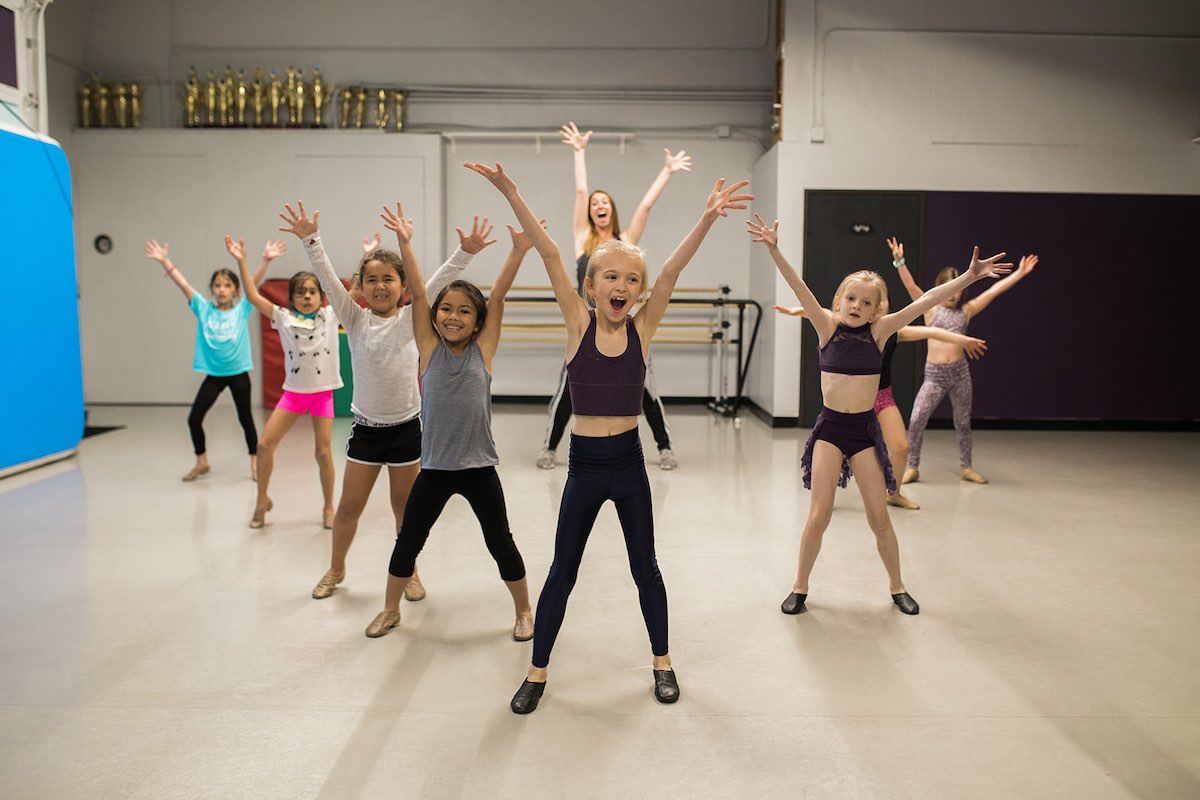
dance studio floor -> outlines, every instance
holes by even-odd
[[[1200,568],[1200,434],[977,432],[976,465],[993,483],[978,487],[958,482],[952,431],[928,433],[921,483],[909,489],[921,512],[893,511],[907,585],[923,609],[912,619],[894,609],[856,491],[843,489],[811,586],[808,614],[787,618],[777,608],[790,589],[808,497],[798,478],[799,449],[808,431],[772,430],[748,416],[740,430],[698,408],[669,408],[681,469],[668,474],[651,464],[659,558],[671,602],[671,649],[683,695],[677,706],[659,706],[652,697],[648,644],[612,506],[600,514],[554,655],[546,696],[533,716],[517,718],[507,708],[529,661],[530,645],[511,642],[511,604],[465,502],[453,499],[420,559],[428,599],[402,605],[402,626],[377,641],[362,632],[379,609],[394,530],[382,485],[364,515],[343,588],[324,602],[308,598],[329,557],[307,422],[282,443],[273,490],[275,509],[261,532],[248,529],[253,487],[232,408],[224,400],[208,418],[212,474],[190,485],[178,480],[192,462],[182,407],[95,408],[89,424],[127,426],[86,440],[75,459],[0,481],[0,798],[154,798],[1187,798],[1200,796],[1200,636]],[[536,594],[549,566],[557,505],[566,471],[535,469],[544,419],[541,407],[498,406],[494,423],[512,524]],[[335,427],[339,485],[346,421]]]

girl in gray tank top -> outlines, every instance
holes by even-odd
[[[473,283],[457,280],[441,291],[431,305],[411,242],[412,220],[405,218],[398,203],[395,213],[385,208],[385,226],[396,233],[412,294],[412,323],[419,354],[422,391],[422,469],[412,487],[392,555],[384,608],[366,629],[367,637],[381,637],[400,622],[399,602],[414,572],[416,559],[449,498],[458,493],[468,501],[480,522],[485,542],[512,597],[516,619],[512,635],[515,641],[527,641],[533,636],[533,618],[523,561],[510,532],[503,492],[496,469],[499,462],[491,431],[491,364],[499,342],[505,298],[525,254],[533,244],[527,236],[509,226],[513,246],[494,283],[488,300]],[[492,229],[484,218],[482,225],[485,240]]]

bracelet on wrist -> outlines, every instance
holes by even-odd
[[[894,268],[898,269],[905,265],[905,259],[906,258],[902,257],[898,260],[894,260],[893,263]]]

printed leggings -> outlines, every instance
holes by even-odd
[[[556,450],[562,438],[573,412],[570,394],[568,387],[566,365],[564,364],[560,377],[560,383],[550,402],[549,409],[549,420],[544,445],[547,449]],[[663,403],[654,388],[652,371],[648,363],[646,384],[643,390],[642,412],[651,428],[658,450],[671,448],[669,428],[666,418]]]
[[[568,476],[560,506],[553,561],[538,602],[535,620],[532,665],[541,668],[548,666],[551,652],[564,618],[568,599],[576,581],[585,546],[601,506],[613,499],[623,531],[632,574],[639,593],[639,600],[654,656],[668,654],[668,622],[666,589],[655,557],[653,519],[650,490],[638,433],[635,429],[610,437],[591,437],[571,436]]]
[[[203,428],[203,420],[224,389],[229,388],[235,404],[239,421],[243,430],[249,454],[256,455],[258,438],[251,407],[251,383],[248,371],[232,376],[206,376],[197,393],[187,419],[195,455],[199,456],[206,454],[206,440]]]
[[[421,470],[414,482],[404,512],[401,529],[396,540],[388,571],[394,577],[408,578],[413,575],[417,557],[427,540],[429,534],[451,496],[459,494],[467,500],[481,525],[486,546],[497,564],[502,580],[514,582],[525,577],[525,567],[510,530],[502,487],[495,466],[460,470]]]
[[[966,358],[949,364],[938,364],[926,363],[924,381],[915,399],[908,430],[909,451],[907,465],[915,470],[919,465],[924,432],[930,418],[944,396],[949,393],[960,458],[960,468],[965,469],[972,467],[972,440],[971,421],[973,394],[971,378]]]

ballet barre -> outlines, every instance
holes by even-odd
[[[669,331],[669,336],[655,336],[654,344],[701,345],[711,347],[717,360],[717,384],[713,399],[707,405],[710,410],[722,416],[732,418],[736,427],[740,427],[739,411],[744,399],[746,380],[762,322],[762,306],[754,299],[730,297],[730,287],[722,286],[713,289],[676,289],[674,295],[682,292],[716,294],[716,297],[671,297],[667,308],[712,308],[716,317],[706,320],[689,321],[665,320],[658,327]],[[525,335],[503,336],[503,342],[554,343],[560,341],[566,329],[562,322],[522,322],[504,322],[501,330]],[[530,296],[507,297],[506,307],[536,308],[558,306],[554,297]],[[729,368],[727,362],[733,349],[735,388],[731,395],[728,390]],[[512,287],[522,291],[549,291],[548,287]],[[704,335],[686,335],[687,329],[707,329]],[[754,313],[747,342],[748,314],[752,309]]]

